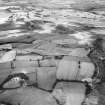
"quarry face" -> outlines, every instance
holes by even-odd
[[[0,105],[104,105],[105,103],[105,1],[103,0],[16,0],[0,0]]]

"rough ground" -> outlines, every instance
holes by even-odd
[[[105,36],[105,0],[16,0],[0,0],[0,83],[2,83],[6,77],[8,77],[7,80],[13,78],[8,76],[8,75],[16,73],[23,73],[27,74],[29,80],[28,80],[26,84],[34,84],[34,87],[24,87],[17,89],[10,90],[6,90],[0,94],[0,101],[7,102],[18,105],[48,105],[58,105],[56,104],[63,105],[79,105],[83,104],[90,105],[104,105],[105,103],[104,97],[105,93],[104,86],[104,82],[93,86],[92,77],[96,69],[94,64],[98,64],[102,71],[101,73],[104,74],[104,70],[103,69],[104,67],[102,59],[104,58],[104,53],[99,52],[99,56],[101,60],[100,59],[98,63],[98,58],[93,57],[94,52],[90,59],[88,55],[90,50],[89,51],[88,47],[92,47],[92,43],[95,39],[99,37],[105,40],[104,36]],[[4,88],[12,88],[20,86],[19,81],[18,83],[19,78],[15,78],[8,83],[4,84]],[[92,84],[93,88],[91,94],[90,92],[86,95],[87,91]],[[103,41],[102,45],[105,49],[105,42]],[[87,81],[89,86],[88,87],[84,81]],[[22,84],[25,80],[21,80]],[[75,101],[74,96],[77,100]]]

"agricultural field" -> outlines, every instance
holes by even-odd
[[[0,0],[0,105],[104,105],[105,103],[105,0]]]

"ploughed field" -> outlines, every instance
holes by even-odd
[[[105,103],[105,70],[104,72],[105,64],[105,16],[105,0],[42,0],[1,0],[0,3],[0,101],[1,105],[104,105]]]

